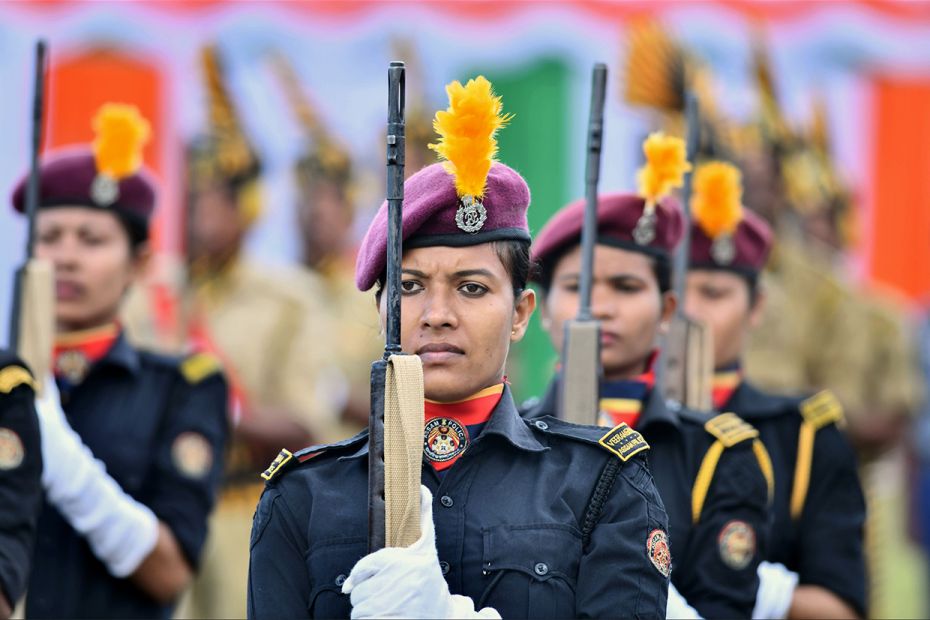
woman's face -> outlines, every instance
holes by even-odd
[[[405,252],[402,260],[401,311],[401,345],[404,352],[419,355],[423,363],[425,397],[443,403],[460,400],[501,381],[510,344],[522,339],[535,304],[535,294],[527,289],[515,301],[510,277],[492,245],[487,243],[468,247],[432,247],[412,249]],[[382,295],[380,310],[382,322],[386,321],[386,295]]]
[[[595,248],[591,306],[593,317],[600,321],[601,346],[601,361],[607,380],[632,378],[645,371],[657,334],[665,330],[675,307],[674,293],[661,294],[650,257],[640,253],[598,244]],[[551,285],[543,307],[543,323],[558,353],[562,352],[565,322],[577,316],[579,305],[579,287],[581,267],[581,247],[577,246],[562,257],[555,268]]]
[[[71,331],[99,326],[115,320],[122,296],[144,264],[145,252],[131,253],[129,236],[115,214],[107,211],[80,207],[61,207],[40,210],[37,219],[36,256],[48,260],[54,266],[56,302],[55,313],[59,331]]]

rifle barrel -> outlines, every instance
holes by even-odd
[[[691,221],[690,201],[692,192],[693,178],[697,165],[695,159],[698,151],[701,136],[699,103],[693,92],[689,91],[685,94],[686,102],[686,158],[692,165],[692,170],[686,175],[682,191],[682,211],[685,230],[690,231]],[[675,291],[678,296],[679,300],[683,300],[684,291],[690,253],[690,232],[683,235],[674,257],[674,263]]]
[[[387,316],[385,358],[394,353],[400,353],[400,297],[402,234],[402,206],[404,191],[405,139],[405,68],[404,63],[395,61],[390,63],[389,74],[388,129],[387,134],[387,171],[388,233],[386,287]]]
[[[593,258],[597,227],[597,201],[601,154],[603,138],[603,121],[606,90],[607,66],[602,63],[597,63],[592,72],[592,85],[587,144],[586,173],[586,203],[581,240],[582,250],[582,263],[578,320],[590,320],[593,273]]]

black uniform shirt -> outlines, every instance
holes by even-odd
[[[441,480],[429,464],[423,464],[422,481],[434,495],[433,515],[439,560],[451,593],[471,596],[477,608],[491,606],[507,618],[633,617],[664,618],[668,580],[660,570],[664,546],[654,544],[652,557],[647,551],[649,538],[663,542],[668,520],[641,452],[624,462],[598,443],[605,429],[572,425],[551,418],[531,422],[520,418],[507,388],[482,432]],[[248,606],[250,618],[350,617],[350,598],[341,593],[342,584],[356,562],[367,553],[367,432],[326,449],[302,451],[272,475],[257,509],[252,532]],[[583,539],[584,524],[593,491],[609,462],[616,474],[585,546]]]
[[[61,399],[67,419],[89,449],[126,493],[150,508],[171,530],[191,566],[196,568],[207,530],[207,521],[222,474],[222,458],[227,432],[226,401],[226,383],[217,367],[198,363],[200,355],[184,360],[135,350],[121,334],[107,354],[92,366],[85,379]],[[27,598],[26,617],[85,618],[169,617],[172,609],[155,601],[128,580],[111,577],[105,565],[94,556],[88,544],[52,505],[45,503],[39,523],[35,557]]]
[[[840,412],[835,400],[824,392],[810,399],[776,396],[764,393],[744,380],[721,409],[735,412],[758,429],[771,457],[775,480],[774,523],[772,541],[766,560],[781,563],[799,574],[800,583],[821,586],[835,593],[864,615],[866,604],[866,574],[863,546],[865,503],[858,476],[855,453],[843,433],[835,424]],[[815,423],[814,416],[822,416],[813,436],[810,466],[802,469],[801,475],[797,477],[800,430],[805,417],[800,411],[809,404],[814,406],[808,414]],[[808,488],[795,499],[799,513],[792,517],[792,502],[796,487],[803,485],[804,471],[808,472]]]
[[[646,399],[637,427],[651,447],[647,454],[648,462],[669,517],[672,560],[671,580],[682,596],[705,618],[750,617],[759,584],[757,569],[768,543],[771,522],[769,507],[769,483],[760,463],[768,460],[759,454],[761,443],[754,447],[751,429],[741,430],[745,438],[722,450],[715,467],[706,466],[703,476],[698,475],[717,438],[704,427],[714,416],[684,408],[674,401],[666,402],[659,389],[653,389]],[[554,415],[557,410],[558,382],[554,379],[543,399],[524,408],[523,415],[529,419]],[[694,497],[704,493],[705,498],[695,519]],[[706,478],[702,486],[698,477]]]
[[[34,403],[33,378],[19,359],[8,351],[0,350],[0,589],[10,605],[14,606],[24,591],[31,561],[37,519],[41,503],[41,483],[42,461],[39,428]]]

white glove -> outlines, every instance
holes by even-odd
[[[666,619],[689,620],[702,620],[702,616],[695,610],[677,590],[673,584],[669,584],[667,603]]]
[[[40,425],[43,460],[42,484],[48,499],[61,513],[76,531],[86,537],[94,554],[105,564],[112,575],[121,578],[131,575],[155,547],[159,532],[159,521],[150,509],[127,495],[115,480],[106,473],[105,467],[82,442],[80,437],[69,425],[62,410],[54,378],[49,377],[44,384],[44,394],[35,402]]]
[[[782,564],[763,562],[758,567],[760,582],[755,605],[752,615],[752,619],[784,619],[789,611],[799,579],[798,574],[789,570]]]
[[[351,618],[476,618],[501,619],[500,614],[491,607],[476,611],[471,597],[450,594],[447,584],[441,573],[435,542],[435,534],[432,516],[432,495],[426,487],[421,485],[421,498],[420,517],[421,537],[407,548],[385,548],[364,557],[356,563],[342,587],[343,593],[349,594],[352,606]]]

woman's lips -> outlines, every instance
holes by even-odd
[[[56,281],[55,287],[57,299],[66,301],[71,300],[75,300],[83,295],[83,286],[80,285],[74,282],[64,281]]]
[[[416,352],[420,357],[424,364],[438,364],[445,363],[464,355],[464,351],[453,345],[446,343],[430,343],[419,348]]]
[[[602,347],[610,346],[614,344],[619,340],[619,336],[613,332],[601,331],[600,334],[600,343]]]

